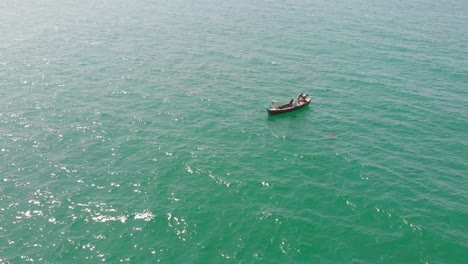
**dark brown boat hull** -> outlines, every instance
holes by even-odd
[[[311,98],[307,98],[307,100],[306,102],[301,104],[296,107],[288,107],[280,109],[281,108],[275,108],[267,109],[268,114],[271,115],[276,115],[290,112],[298,110],[303,108],[309,105],[311,100]]]

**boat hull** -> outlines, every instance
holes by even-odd
[[[295,107],[288,107],[280,109],[281,108],[273,108],[267,109],[268,114],[271,115],[276,115],[290,112],[298,110],[303,108],[309,105],[311,100],[311,98],[307,98],[306,101]]]

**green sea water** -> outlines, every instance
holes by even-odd
[[[186,1],[114,0],[52,1],[1,0],[0,5],[0,263],[416,263],[468,263],[468,2],[453,0],[366,1],[354,0],[216,0]],[[269,118],[264,108],[274,100],[285,103],[302,91],[314,97],[308,109]]]

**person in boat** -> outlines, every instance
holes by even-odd
[[[301,102],[306,102],[306,100],[307,94],[301,93],[298,97],[298,101]]]
[[[293,106],[294,99],[291,99],[289,103],[290,106]]]
[[[294,100],[292,104],[293,107],[297,107],[298,105],[298,101],[296,100]]]

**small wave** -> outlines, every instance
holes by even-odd
[[[136,213],[134,217],[135,220],[139,220],[150,221],[155,218],[155,216],[152,212],[148,211],[147,211],[140,213]]]

